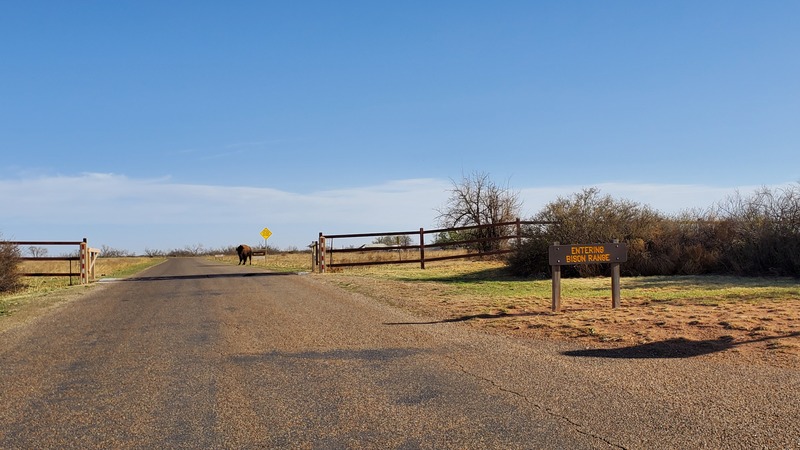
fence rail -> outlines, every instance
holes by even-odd
[[[336,234],[326,235],[320,231],[319,240],[311,243],[313,254],[312,262],[316,271],[323,273],[330,268],[393,264],[419,263],[421,268],[425,270],[425,263],[429,262],[506,254],[514,250],[509,247],[501,249],[494,245],[479,246],[479,250],[475,252],[453,255],[426,257],[424,251],[449,247],[466,247],[478,244],[490,244],[514,241],[519,245],[523,237],[522,226],[545,225],[555,224],[558,222],[540,221],[522,221],[518,219],[516,221],[485,225],[479,225],[449,228],[442,228],[427,230],[421,228],[417,231],[384,232],[370,233]],[[401,245],[385,247],[334,248],[333,243],[335,239],[375,238],[388,236],[418,236],[418,245]],[[334,254],[361,253],[374,253],[385,254],[390,251],[419,251],[419,258],[410,259],[339,262],[334,261]],[[442,242],[425,243],[426,236],[444,233],[457,233],[488,229],[493,236]],[[513,229],[513,233],[505,234],[509,227]]]
[[[9,244],[20,246],[24,245],[45,246],[54,246],[58,245],[71,246],[79,246],[79,256],[35,257],[20,257],[19,260],[24,261],[69,261],[69,272],[30,272],[22,273],[23,276],[36,277],[45,277],[70,276],[70,285],[73,276],[80,277],[80,284],[86,284],[95,279],[95,262],[101,251],[88,246],[87,238],[85,238],[81,241],[3,241]],[[73,272],[72,261],[78,261],[79,272]]]
[[[21,257],[17,260],[26,261],[77,261],[81,258],[77,256],[60,256],[58,257]]]

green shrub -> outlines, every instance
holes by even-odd
[[[18,247],[5,241],[0,241],[0,292],[6,292],[16,290],[20,285],[20,275],[18,270],[20,253]]]

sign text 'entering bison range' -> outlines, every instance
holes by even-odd
[[[607,243],[605,244],[561,245],[554,245],[550,247],[549,258],[550,266],[581,264],[616,263],[627,262],[627,247],[625,243]]]

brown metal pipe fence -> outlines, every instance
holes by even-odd
[[[492,245],[480,246],[477,252],[470,252],[462,254],[441,256],[425,256],[425,250],[440,249],[447,247],[458,247],[462,248],[482,244],[512,241],[519,245],[523,237],[522,232],[522,226],[555,224],[557,222],[537,221],[517,221],[492,224],[425,230],[421,228],[417,231],[340,234],[326,235],[320,231],[318,241],[312,243],[313,261],[319,272],[323,273],[329,268],[393,264],[419,263],[421,268],[425,269],[425,263],[429,262],[506,254],[515,251],[511,248],[499,249]],[[361,247],[355,247],[334,249],[334,239],[376,238],[386,236],[418,236],[419,242],[415,245],[403,245],[384,247],[371,247],[368,243]],[[436,235],[442,233],[455,233],[486,229],[506,229],[512,227],[513,233],[505,235],[466,239],[453,241],[425,243],[426,235]],[[357,253],[364,254],[385,254],[397,251],[401,259],[364,261],[335,262],[334,255],[339,254]],[[402,251],[418,251],[419,258],[402,259]]]

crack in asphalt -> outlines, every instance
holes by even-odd
[[[567,416],[558,413],[547,407],[533,401],[524,394],[520,392],[504,387],[493,380],[471,372],[466,369],[455,357],[447,356],[463,373],[472,377],[490,384],[502,392],[509,393],[522,399],[527,403],[552,417],[563,420],[572,426],[575,431],[579,433],[606,443],[610,446],[620,449],[627,450],[627,448],[613,442],[602,436],[587,430],[579,423]]]

